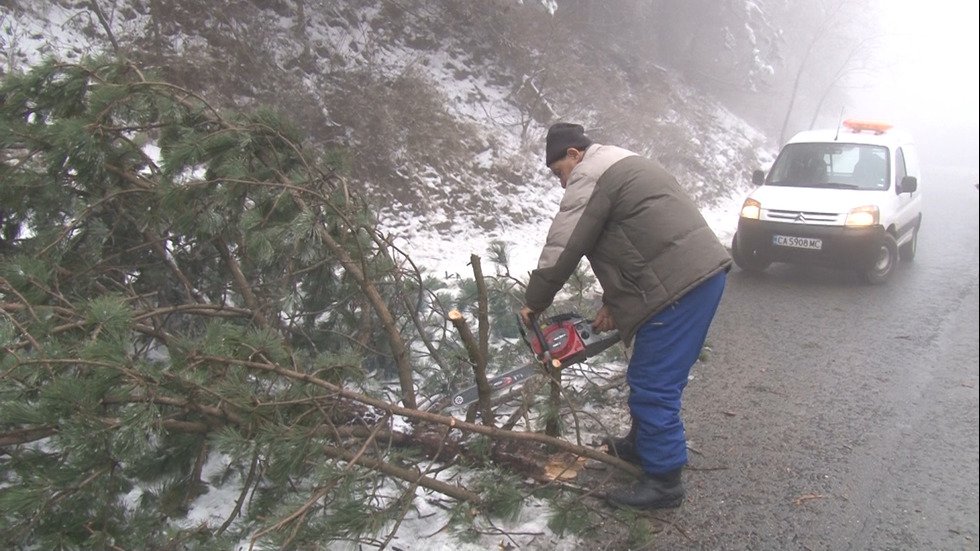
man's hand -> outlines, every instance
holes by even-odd
[[[527,326],[525,327],[532,328],[534,323],[533,318],[537,317],[538,312],[525,305],[520,309],[519,314],[523,323]]]
[[[592,324],[593,329],[597,332],[606,332],[615,329],[614,321],[608,306],[603,305],[597,313]]]

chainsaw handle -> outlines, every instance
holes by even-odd
[[[518,328],[522,338],[529,344],[531,343],[528,339],[527,334],[525,329],[525,325],[520,313],[515,313],[515,316]]]
[[[539,323],[537,314],[531,314],[532,328],[542,350],[542,360],[545,366],[546,370],[550,371],[552,367],[552,358],[550,352],[550,347],[544,336]]]
[[[530,314],[531,327],[534,332],[534,336],[537,340],[542,351],[542,362],[547,370],[550,370],[552,366],[552,358],[550,352],[550,347],[545,339],[538,320],[538,314],[534,313]],[[529,346],[533,353],[534,347],[525,330],[525,325],[520,314],[516,313],[517,324],[522,337]]]

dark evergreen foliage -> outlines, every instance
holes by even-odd
[[[516,477],[504,485],[496,471],[473,476],[473,490],[435,480],[431,460],[464,453],[472,470],[493,469],[494,438],[481,437],[463,450],[457,420],[439,414],[438,398],[473,382],[473,362],[448,326],[445,309],[453,305],[477,318],[475,282],[463,282],[456,296],[442,283],[421,276],[409,258],[376,231],[374,214],[343,177],[305,151],[288,120],[270,111],[223,113],[186,89],[155,79],[127,61],[105,59],[71,63],[50,60],[0,85],[0,201],[7,230],[0,258],[0,543],[7,548],[135,548],[210,549],[250,538],[286,548],[330,541],[369,541],[394,529],[412,505],[420,485],[480,507],[487,515],[515,519],[525,496]],[[497,336],[510,336],[521,283],[501,266],[501,275],[484,277]],[[199,496],[232,489],[238,493],[222,526],[190,524],[186,517]],[[490,367],[493,372],[527,360],[525,343],[496,337]],[[395,409],[420,424],[410,438],[390,424]],[[490,254],[505,265],[506,251],[498,244]],[[434,411],[415,410],[417,395]],[[475,516],[453,516],[466,525]],[[558,408],[540,408],[556,417]]]
[[[25,74],[8,76],[0,89],[0,196],[7,233],[0,263],[0,425],[5,453],[0,504],[4,548],[100,547],[139,548],[169,531],[165,518],[183,516],[194,497],[227,484],[242,484],[246,504],[237,527],[288,514],[316,471],[334,484],[352,485],[342,501],[328,500],[317,509],[374,508],[359,500],[374,489],[357,482],[356,471],[318,467],[327,434],[369,412],[338,399],[333,391],[304,382],[306,376],[341,385],[355,385],[368,395],[404,397],[405,389],[381,387],[400,368],[390,359],[388,377],[365,378],[368,360],[391,356],[392,343],[379,318],[391,317],[399,335],[412,339],[404,305],[409,282],[419,279],[374,231],[372,214],[338,175],[307,157],[294,130],[274,112],[219,113],[189,91],[153,79],[130,64],[108,59],[69,65],[51,60]],[[223,457],[225,471],[205,476],[202,466]],[[191,529],[175,537],[190,549],[195,538]],[[370,304],[365,291],[376,292],[383,302]],[[158,512],[156,522],[146,516],[147,508]],[[353,537],[368,527],[352,526]],[[310,524],[338,531],[334,524]]]

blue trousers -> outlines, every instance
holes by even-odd
[[[688,460],[684,426],[680,415],[682,393],[687,383],[691,367],[699,358],[710,325],[722,296],[726,276],[725,272],[721,272],[705,281],[642,325],[635,337],[632,354],[627,370],[627,379],[630,389],[628,405],[637,430],[635,447],[641,458],[644,471],[653,474],[665,473],[683,467]]]

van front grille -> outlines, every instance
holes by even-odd
[[[766,219],[772,221],[787,223],[810,224],[822,224],[827,225],[836,223],[840,215],[832,213],[805,211],[775,210],[768,210],[766,213]]]

